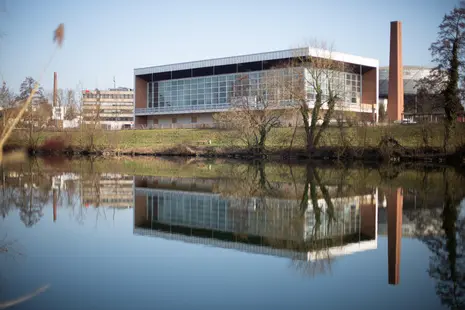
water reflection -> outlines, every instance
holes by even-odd
[[[443,196],[444,202],[442,211],[440,215],[441,223],[442,233],[438,234],[430,234],[420,237],[423,242],[427,245],[432,254],[430,258],[430,265],[428,271],[431,277],[437,280],[436,290],[441,299],[442,303],[448,306],[452,309],[461,309],[465,308],[465,218],[458,218],[460,201],[457,196],[454,187],[449,180],[446,170],[444,176],[445,183]]]
[[[121,174],[101,173],[76,173],[72,172],[62,173],[45,170],[37,165],[33,161],[27,165],[22,165],[18,168],[13,170],[5,169],[0,169],[1,185],[0,212],[3,218],[7,217],[9,213],[18,210],[22,221],[26,227],[32,227],[40,221],[44,214],[43,210],[46,205],[53,205],[53,222],[57,220],[60,210],[66,211],[81,224],[85,221],[88,208],[97,208],[96,225],[100,216],[107,217],[106,210],[111,209],[114,216],[117,209],[132,208],[134,200],[133,183],[133,176]]]
[[[27,166],[27,169],[8,173],[5,173],[3,168],[1,178],[2,186],[1,211],[0,211],[4,219],[13,208],[19,209],[21,220],[27,227],[31,227],[39,221],[43,215],[43,209],[49,198],[49,193],[51,188],[48,176],[34,172],[34,167],[32,164]]]
[[[348,188],[335,185],[323,185],[320,178],[310,165],[307,170],[312,176],[293,184],[269,181],[265,175],[263,167],[259,165],[245,170],[239,178],[237,174],[224,184],[220,180],[164,177],[135,177],[135,186],[134,233],[219,247],[232,248],[241,251],[292,258],[297,268],[308,274],[323,273],[330,268],[331,259],[334,257],[377,248],[377,190],[373,188],[358,189],[357,193],[349,192]]]
[[[324,168],[311,165],[282,167],[276,171],[262,163],[240,166],[230,165],[214,176],[192,177],[154,171],[152,176],[134,176],[130,173],[120,173],[97,170],[94,164],[85,162],[85,169],[57,169],[34,162],[16,167],[1,167],[0,212],[3,218],[17,211],[24,226],[31,228],[41,221],[58,222],[66,216],[82,224],[87,221],[111,220],[119,209],[133,208],[133,234],[138,237],[148,236],[252,253],[287,258],[294,269],[311,277],[331,272],[334,261],[355,253],[366,253],[380,249],[379,236],[387,235],[388,276],[386,282],[395,285],[402,283],[401,254],[402,242],[409,238],[421,240],[431,252],[428,275],[435,280],[437,294],[443,304],[453,310],[465,307],[465,248],[465,217],[459,213],[460,202],[465,195],[463,176],[447,169],[427,171],[352,170],[345,168]],[[44,207],[53,207],[53,218],[43,219]],[[88,214],[94,214],[96,218],[88,218]],[[89,208],[96,212],[88,213]]]
[[[402,231],[402,225],[403,203],[402,191],[401,187],[396,189],[390,189],[387,194],[388,232],[388,272],[389,284],[395,285],[399,284],[400,278],[400,263]]]

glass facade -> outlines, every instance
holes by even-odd
[[[230,104],[235,96],[245,96],[262,97],[267,94],[259,94],[259,92],[270,88],[270,83],[276,83],[276,79],[280,78],[282,79],[289,78],[294,82],[301,81],[301,70],[296,69],[284,68],[285,69],[250,72],[220,75],[153,82],[148,82],[147,95],[148,108],[155,108],[161,111],[194,110],[202,110],[228,108]]]
[[[344,103],[349,104],[361,104],[361,78],[360,74],[340,72],[328,71],[323,75],[318,78],[321,80],[321,87],[323,91],[323,101],[327,100],[328,90],[328,83],[331,82],[331,88],[336,92],[338,96],[344,98]],[[310,101],[315,100],[315,95],[314,86],[311,85],[316,78],[311,76],[319,73],[311,72],[307,69],[306,76],[307,85],[306,87],[307,93],[307,97]]]
[[[297,201],[271,198],[265,198],[264,202],[258,198],[246,198],[242,199],[209,194],[189,193],[158,190],[147,195],[148,215],[151,220],[169,225],[216,230],[225,232],[242,233],[267,237],[277,237],[291,239],[302,239],[311,238],[314,234],[318,239],[322,238],[354,234],[360,232],[360,211],[351,198],[346,201],[335,199],[334,220],[331,221],[324,202],[320,202],[318,221],[314,209],[309,207],[306,213],[306,224],[296,220],[300,215]],[[262,208],[262,202],[266,203],[266,208]],[[298,228],[297,223],[304,224]],[[317,222],[321,223],[316,229]]]
[[[346,93],[347,99],[346,97],[346,102],[355,103],[361,103],[361,76],[358,74],[345,73],[345,78],[346,88],[345,86]]]
[[[217,230],[228,232],[245,232],[244,227],[247,233],[263,235],[263,232],[259,233],[257,230],[264,229],[268,226],[272,228],[279,217],[279,224],[283,224],[283,219],[289,220],[293,217],[293,213],[297,214],[299,210],[291,207],[295,206],[295,201],[274,199],[267,199],[267,203],[281,213],[275,218],[270,218],[264,217],[258,212],[250,211],[260,207],[260,203],[259,199],[250,198],[246,199],[234,199],[222,197],[218,195],[204,194],[193,194],[168,191],[157,191],[157,193],[152,193],[147,196],[147,201],[150,213],[156,216],[158,222],[172,225],[176,225],[194,228],[199,228]],[[249,215],[244,218],[245,213]]]
[[[245,96],[257,99],[261,98],[268,99],[271,93],[279,91],[275,89],[292,82],[293,87],[299,83],[304,86],[303,68],[283,68],[271,70],[228,74],[160,81],[147,83],[147,107],[152,109],[156,112],[167,112],[184,111],[228,109],[235,98]],[[336,72],[338,88],[343,90],[346,103],[360,103],[360,97],[361,83],[359,74]],[[314,97],[311,87],[307,87],[308,97],[311,101]],[[280,98],[284,104],[291,98],[286,98],[281,91]],[[324,82],[322,89],[326,89]]]

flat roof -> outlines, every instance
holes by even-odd
[[[427,70],[429,71],[434,68],[431,66],[424,66],[408,65],[404,65],[403,68],[405,70]],[[380,66],[379,68],[380,72],[382,70],[389,70],[389,66]]]
[[[200,68],[235,64],[262,61],[299,57],[312,57],[331,58],[338,61],[372,67],[379,67],[379,60],[337,52],[314,48],[308,47],[302,47],[304,48],[299,48],[276,51],[228,57],[172,64],[139,68],[134,69],[134,74],[139,75],[184,70]]]
[[[114,94],[127,93],[131,93],[131,94],[135,91],[132,89],[117,90],[111,89],[93,90],[88,89],[86,90],[82,90],[82,94],[86,94],[87,93],[91,94],[95,94],[98,92],[101,94]]]

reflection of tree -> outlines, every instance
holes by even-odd
[[[323,275],[327,273],[327,272],[331,273],[332,258],[329,251],[329,245],[325,245],[323,244],[317,248],[309,246],[311,249],[313,255],[313,259],[309,260],[295,259],[292,260],[292,267],[301,273],[306,276],[314,277],[318,275]]]
[[[310,162],[306,166],[305,180],[301,180],[304,184],[300,197],[296,202],[299,212],[295,213],[294,217],[290,223],[289,231],[293,231],[298,235],[303,236],[301,240],[284,242],[281,240],[269,240],[273,246],[288,248],[301,253],[305,253],[305,257],[295,257],[292,261],[292,266],[301,273],[308,276],[313,276],[331,271],[332,258],[329,249],[336,246],[342,246],[344,242],[341,236],[337,237],[331,236],[330,232],[337,221],[334,202],[337,196],[342,196],[345,173],[341,173],[337,182],[337,189],[335,193],[330,193],[328,187],[323,181],[319,171]],[[299,195],[292,167],[290,166],[290,173],[295,184],[296,197]],[[305,232],[301,230],[308,225],[309,222],[313,222],[310,232]],[[326,208],[320,205],[318,200],[323,198]],[[322,228],[323,216],[326,218],[326,226]],[[309,213],[309,201],[312,208]]]
[[[6,174],[4,170],[3,165],[4,164],[0,163],[1,167],[0,168],[1,185],[0,194],[0,214],[4,219],[13,208],[12,201],[13,199],[14,189],[11,188],[7,186],[7,183]]]
[[[234,166],[229,172],[228,179],[221,185],[225,187],[219,191],[223,194],[229,195],[237,198],[239,204],[244,205],[249,201],[251,197],[256,198],[256,207],[262,209],[266,209],[268,204],[266,197],[272,196],[276,197],[284,194],[280,187],[280,185],[276,183],[272,183],[268,180],[264,162],[262,161],[258,161],[244,167],[235,168]]]
[[[434,235],[422,238],[432,253],[430,260],[429,275],[437,280],[436,287],[436,291],[440,298],[442,303],[453,309],[463,309],[465,306],[465,242],[464,219],[458,219],[458,208],[459,200],[456,195],[453,187],[448,180],[446,169],[444,175],[445,186],[443,211],[441,215],[443,234],[435,236]]]
[[[16,207],[20,209],[20,216],[21,220],[27,227],[31,227],[39,221],[43,215],[43,211],[44,205],[48,202],[49,198],[49,192],[40,191],[40,190],[33,187],[33,184],[29,184],[24,187],[19,189],[15,198],[15,202]]]
[[[43,215],[43,211],[44,205],[49,201],[49,193],[51,186],[50,178],[42,173],[36,161],[34,160],[21,167],[16,173],[18,175],[15,179],[6,178],[6,174],[2,172],[2,184],[1,211],[3,216],[5,216],[14,206],[20,210],[20,218],[27,227],[31,227],[37,223]]]

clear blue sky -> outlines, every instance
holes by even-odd
[[[323,40],[334,45],[337,51],[379,59],[381,65],[388,65],[389,43],[389,22],[395,20],[403,21],[404,65],[430,65],[429,45],[436,37],[438,26],[446,12],[450,11],[459,1],[447,0],[333,0],[237,0],[233,1],[211,0],[171,0],[55,1],[0,0],[0,30],[3,34],[0,44],[0,75],[16,92],[25,76],[32,76],[37,79],[48,61],[54,49],[52,33],[59,23],[65,23],[65,41],[62,49],[57,52],[42,81],[45,91],[52,88],[54,70],[58,72],[60,88],[77,88],[79,84],[86,89],[113,87],[113,75],[118,86],[133,87],[133,68],[197,60],[284,49],[303,45],[313,39]]]

